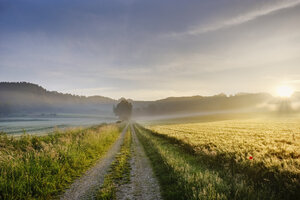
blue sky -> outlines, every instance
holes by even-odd
[[[234,94],[238,92],[274,92],[279,85],[288,85],[296,90],[300,90],[300,0],[218,0],[214,1],[200,0],[84,0],[0,0],[0,81],[26,81],[39,84],[48,89],[83,95],[101,95],[116,98],[123,96],[128,98],[150,100],[173,96],[202,95],[213,95],[219,93]]]

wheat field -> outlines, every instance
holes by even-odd
[[[244,177],[243,179],[252,183],[259,188],[268,188],[278,194],[292,198],[299,195],[300,181],[300,120],[296,118],[271,118],[267,119],[230,120],[200,123],[183,123],[171,124],[149,125],[145,127],[157,135],[169,140],[187,150],[201,159],[210,166],[228,171],[234,177]]]

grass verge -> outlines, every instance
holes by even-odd
[[[137,135],[145,148],[146,153],[152,162],[153,168],[159,180],[161,186],[162,196],[166,199],[281,199],[268,188],[263,188],[257,189],[252,181],[247,179],[247,177],[240,174],[236,176],[232,176],[232,172],[212,166],[204,160],[199,158],[195,155],[185,149],[184,147],[158,135],[140,126],[135,126],[137,130]]]
[[[15,137],[2,134],[0,137],[0,199],[50,199],[55,197],[65,189],[79,176],[91,166],[100,158],[105,154],[118,137],[120,133],[120,127],[113,125],[101,125],[85,129],[75,129],[62,132],[58,131],[52,134],[39,137],[25,134],[19,137]]]
[[[110,171],[105,177],[104,182],[102,186],[98,192],[96,198],[98,200],[109,200],[116,199],[116,192],[118,185],[124,183],[128,183],[130,180],[130,167],[131,149],[131,145],[132,141],[131,136],[130,129],[128,126],[128,129],[124,139],[124,142],[121,148],[120,152],[116,157],[115,161],[112,163]]]

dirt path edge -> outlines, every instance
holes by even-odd
[[[69,200],[90,199],[95,199],[95,195],[97,191],[103,183],[105,175],[106,175],[117,153],[119,152],[124,140],[124,137],[128,128],[128,125],[126,125],[119,137],[103,158],[102,158],[90,169],[83,175],[72,184],[69,189],[67,189],[63,195],[61,195],[59,199],[64,200]]]

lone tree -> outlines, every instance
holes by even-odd
[[[113,107],[113,111],[115,115],[119,117],[122,120],[129,120],[131,118],[132,110],[132,104],[125,99],[123,97],[122,99],[117,105]]]

